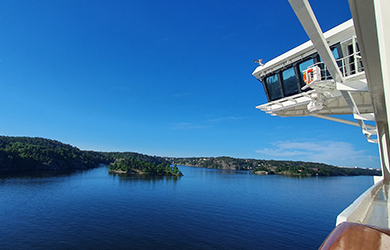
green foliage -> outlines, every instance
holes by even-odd
[[[0,173],[7,173],[29,171],[42,170],[82,169],[96,166],[99,164],[99,160],[93,153],[89,153],[72,146],[64,144],[58,141],[40,138],[22,137],[12,137],[0,136]]]
[[[84,151],[72,146],[53,140],[41,138],[23,137],[16,137],[0,136],[0,174],[24,172],[40,170],[57,170],[86,169],[96,167],[100,164],[109,164],[119,158],[123,158],[127,157],[137,159],[141,162],[147,162],[155,164],[163,164],[163,168],[170,164],[162,157],[151,156],[129,152],[104,152]],[[162,171],[160,167],[158,171]]]
[[[129,157],[118,159],[109,165],[109,170],[114,171],[124,171],[127,173],[140,173],[140,172],[152,175],[157,175],[182,176],[182,174],[179,170],[176,165],[172,168],[169,164],[166,165],[162,163],[158,164],[151,162],[147,162],[140,159],[139,157],[135,158]]]

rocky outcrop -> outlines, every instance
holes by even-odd
[[[270,173],[266,171],[257,171],[255,172],[254,173],[254,174],[259,175],[267,175]]]

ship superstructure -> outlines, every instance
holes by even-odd
[[[269,114],[283,117],[294,116],[313,116],[345,123],[362,127],[363,132],[370,142],[378,142],[373,138],[377,135],[375,126],[365,124],[366,120],[375,121],[373,108],[362,61],[361,54],[357,40],[352,19],[324,33],[324,37],[329,46],[332,55],[336,63],[340,81],[334,79],[311,41],[305,43],[274,59],[258,67],[252,74],[261,81],[269,102],[265,104],[256,107]],[[355,121],[333,117],[329,115],[346,115],[354,114]]]
[[[259,60],[259,65],[252,74],[262,83],[268,102],[255,107],[273,116],[289,117],[296,116],[312,116],[361,127],[363,134],[370,143],[377,143],[380,152],[382,169],[382,176],[374,180],[375,184],[338,216],[336,226],[345,222],[349,222],[378,227],[384,232],[390,228],[390,196],[389,183],[390,179],[389,162],[390,149],[389,140],[389,127],[390,97],[387,101],[385,97],[390,95],[390,16],[385,13],[390,13],[390,0],[349,0],[350,7],[353,18],[328,31],[323,33],[307,0],[289,0],[290,4],[311,40],[287,52],[264,64]],[[341,115],[352,115],[353,119],[341,119]],[[339,227],[345,232],[347,227],[345,223]]]

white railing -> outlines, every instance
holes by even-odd
[[[383,228],[389,228],[389,198],[388,187],[389,183],[382,180],[378,182],[371,187],[359,197],[347,208],[343,212],[338,215],[337,219],[336,226],[343,222],[351,222],[367,224]]]
[[[364,71],[361,54],[360,51],[359,51],[344,57],[336,60],[336,62],[339,67],[340,72],[342,73],[343,77],[347,77]],[[319,62],[309,66],[308,69],[317,66],[321,69],[321,80],[329,80],[333,79],[328,70],[326,64],[323,63],[325,62]]]

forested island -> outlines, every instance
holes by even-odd
[[[128,158],[134,159],[143,164],[147,164],[157,165],[162,164],[165,166],[170,163],[162,157],[154,156],[150,156],[142,154],[130,152],[101,152],[81,150],[76,147],[53,140],[35,137],[16,137],[0,136],[0,174],[8,174],[37,171],[68,170],[84,170],[97,167],[101,164],[107,165],[116,161],[117,159]]]
[[[381,175],[381,171],[377,169],[347,168],[340,167],[319,163],[296,161],[283,161],[248,159],[242,159],[227,157],[202,157],[180,158],[171,158],[147,155],[131,152],[101,152],[81,150],[76,147],[54,140],[35,137],[18,137],[0,136],[0,174],[7,174],[38,171],[65,170],[83,170],[97,167],[101,164],[110,165],[110,171],[123,172],[130,174],[165,175],[179,176],[183,175],[176,165],[181,165],[208,168],[251,171],[255,174],[276,174],[298,176],[332,176]]]
[[[165,165],[166,164],[158,164],[151,162],[147,162],[143,161],[138,158],[126,157],[127,158],[116,159],[115,162],[110,164],[109,168],[110,172],[122,174],[150,175],[167,176],[183,176],[176,164],[172,167],[169,163]]]

